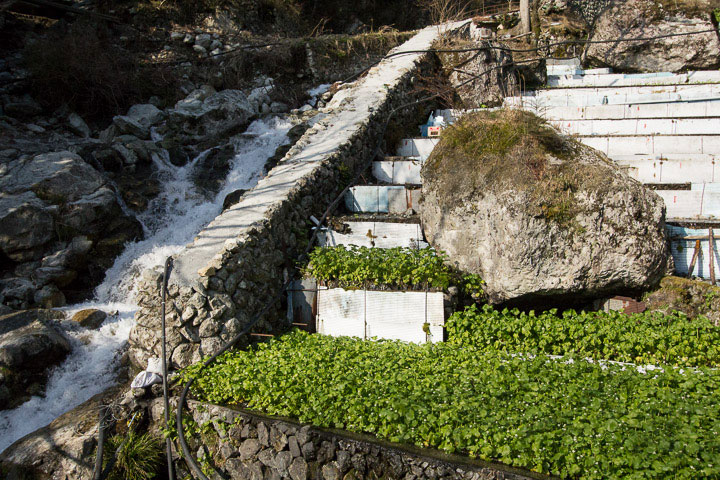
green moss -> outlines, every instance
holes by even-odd
[[[499,110],[491,112],[479,112],[463,117],[458,123],[444,131],[440,142],[424,167],[423,174],[432,184],[442,201],[449,203],[462,202],[469,193],[486,190],[501,191],[506,187],[527,198],[529,210],[538,217],[577,230],[581,230],[575,219],[580,210],[574,194],[582,188],[594,191],[603,190],[601,165],[572,160],[585,154],[583,148],[573,139],[562,136],[542,119],[533,114],[517,110]]]

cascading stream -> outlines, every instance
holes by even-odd
[[[110,316],[98,330],[86,330],[66,320],[63,325],[73,345],[73,350],[64,363],[51,372],[44,397],[36,396],[17,408],[0,413],[0,452],[23,436],[44,426],[63,413],[72,409],[115,383],[123,348],[127,341],[137,306],[135,302],[136,282],[143,270],[161,265],[167,257],[181,251],[199,231],[220,213],[225,196],[234,190],[252,188],[262,177],[266,160],[274,153],[277,147],[288,141],[287,133],[292,126],[291,121],[275,118],[267,120],[258,120],[252,123],[236,147],[236,153],[221,191],[210,202],[199,192],[191,180],[191,172],[205,151],[185,167],[174,167],[164,158],[154,158],[163,190],[138,217],[146,231],[146,239],[129,244],[106,273],[104,281],[96,288],[94,300],[65,308],[69,317],[77,311],[88,308],[95,308],[108,312],[118,311],[116,315]]]

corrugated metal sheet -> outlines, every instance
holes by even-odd
[[[318,333],[335,336],[354,336],[367,339],[374,337],[420,343],[443,341],[444,317],[443,296],[442,292],[392,292],[334,289],[318,291]]]
[[[710,280],[710,270],[709,266],[710,252],[709,240],[707,238],[710,229],[695,229],[671,225],[666,227],[671,239],[671,250],[675,265],[675,271],[680,274],[687,275],[695,247],[696,240],[682,240],[681,237],[692,236],[701,236],[706,238],[700,240],[700,251],[693,274],[706,280]],[[718,239],[715,237],[714,252],[714,257],[715,275],[716,279],[720,279],[720,249],[718,246]],[[715,229],[715,235],[720,234],[720,229]]]

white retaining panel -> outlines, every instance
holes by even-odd
[[[708,237],[709,229],[695,229],[671,225],[666,226],[670,238],[671,246],[671,251],[675,265],[675,271],[680,274],[687,275],[695,248],[696,240],[683,240],[682,238],[688,236],[701,236],[706,238],[700,240],[701,244],[700,251],[693,273],[693,275],[709,280],[710,276],[709,260],[710,258],[710,247]],[[716,236],[714,247],[714,257],[715,275],[716,279],[720,279],[720,250],[718,238]],[[714,229],[714,235],[720,234],[720,229]]]
[[[352,233],[345,234],[336,232],[332,230],[327,230],[319,233],[318,240],[321,246],[351,245],[368,247],[383,248],[405,247],[410,248],[424,248],[429,246],[423,239],[422,227],[418,224],[390,222],[346,222]]]
[[[351,187],[345,196],[345,205],[349,211],[359,213],[403,213],[412,208],[417,210],[419,205],[420,189],[412,189],[401,186],[383,186],[369,185]]]
[[[716,118],[652,119],[580,120],[550,120],[551,124],[566,134],[585,135],[711,135],[720,133],[720,118]]]
[[[628,167],[628,175],[643,183],[671,183],[675,184],[691,182],[711,182],[720,181],[720,166],[716,169],[716,157],[712,155],[704,155],[670,155],[661,157],[656,155],[619,155],[610,158],[621,166]]]
[[[720,116],[720,96],[716,99],[693,102],[673,102],[638,104],[625,105],[621,104],[594,105],[581,107],[575,106],[557,106],[534,110],[538,114],[549,120],[611,120],[665,118],[671,119],[682,118],[700,118]]]
[[[698,190],[657,190],[656,193],[663,198],[667,209],[666,216],[669,222],[674,219],[699,220],[715,220],[720,218],[720,191],[713,191],[709,189],[702,189]]]
[[[645,135],[631,136],[618,135],[616,136],[580,136],[576,137],[579,141],[600,151],[611,157],[618,155],[624,155],[629,153],[665,155],[674,154],[720,154],[720,135]]]
[[[444,327],[443,292],[405,292],[328,289],[319,288],[317,299],[317,333],[334,336],[353,336],[365,339],[376,338],[407,341],[417,343],[438,342],[443,341]]]
[[[427,160],[432,151],[439,141],[439,138],[409,138],[401,140],[401,141],[397,151],[397,156],[410,157],[418,157],[423,161]]]
[[[606,74],[594,75],[556,76],[548,77],[547,86],[552,87],[608,87],[665,85],[688,84],[720,83],[720,71],[693,71],[681,74],[675,74],[668,72],[647,73],[639,74]]]
[[[411,184],[418,185],[422,184],[421,175],[422,161],[418,160],[384,160],[374,162],[372,167],[373,175],[378,181],[393,184]]]

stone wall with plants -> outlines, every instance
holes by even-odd
[[[268,478],[302,480],[313,479],[344,480],[394,478],[417,479],[519,480],[546,477],[496,464],[478,461],[429,449],[420,449],[383,442],[368,436],[319,428],[276,417],[262,416],[249,412],[192,401],[186,420],[192,450],[201,452],[200,463],[208,478],[261,479]],[[160,398],[151,409],[152,420],[162,424],[162,403]],[[179,469],[185,468],[184,462],[178,461]]]
[[[172,369],[182,368],[218,351],[225,342],[232,338],[275,297],[277,301],[264,314],[253,333],[270,333],[288,327],[278,293],[287,276],[293,273],[299,252],[305,251],[311,228],[310,215],[320,218],[329,204],[352,178],[352,173],[364,168],[372,161],[379,141],[397,127],[385,128],[386,119],[393,110],[419,96],[423,90],[416,88],[420,78],[436,66],[434,57],[426,53],[413,53],[384,60],[361,79],[340,89],[322,111],[324,117],[304,134],[275,168],[231,209],[224,212],[196,237],[196,241],[175,257],[175,269],[170,278],[167,306],[167,347]],[[143,369],[149,358],[160,355],[160,294],[162,272],[156,270],[144,272],[137,298],[139,306],[135,325],[130,335],[130,359],[134,366]],[[428,27],[393,51],[428,49],[441,32],[438,27]],[[431,105],[425,104],[399,110],[392,120],[395,126],[417,121]]]

